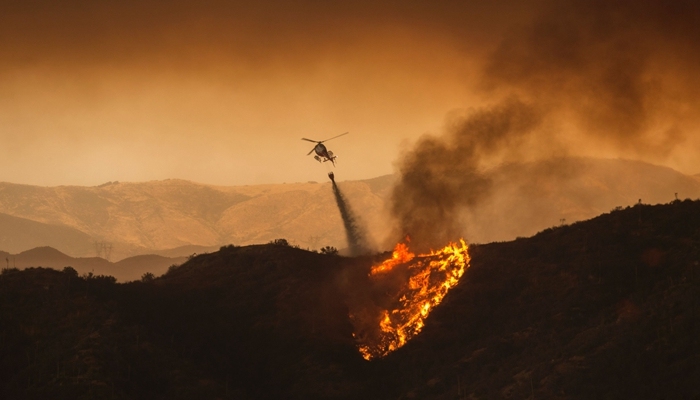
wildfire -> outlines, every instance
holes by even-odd
[[[450,289],[455,286],[469,265],[468,245],[462,239],[459,244],[451,243],[442,249],[425,254],[416,255],[410,252],[407,245],[403,243],[397,244],[391,258],[373,267],[370,272],[370,280],[383,280],[395,269],[402,268],[408,279],[392,297],[394,306],[381,310],[378,326],[378,334],[371,337],[357,337],[359,351],[367,361],[377,357],[382,357],[402,346],[421,331],[424,325],[424,321],[432,309],[438,305]]]
[[[370,274],[375,275],[380,273],[387,272],[391,271],[395,266],[406,263],[412,260],[416,256],[408,250],[408,244],[402,243],[398,243],[393,251],[392,258],[386,260],[380,264],[372,267]]]

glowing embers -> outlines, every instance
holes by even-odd
[[[385,288],[381,303],[384,307],[378,306],[374,313],[375,329],[355,335],[359,350],[364,358],[368,360],[378,357],[382,357],[402,346],[421,331],[424,325],[424,321],[432,309],[438,305],[449,290],[457,284],[469,264],[468,245],[461,239],[459,244],[451,243],[442,249],[429,254],[415,255],[409,251],[408,246],[402,243],[397,244],[391,259],[372,267],[369,278],[373,286]]]

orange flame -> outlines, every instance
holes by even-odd
[[[403,243],[397,244],[391,258],[373,267],[370,272],[370,279],[379,279],[399,266],[407,267],[409,279],[396,296],[396,307],[392,309],[383,309],[379,322],[379,335],[375,339],[359,340],[358,349],[366,360],[384,356],[406,344],[409,340],[420,332],[424,326],[424,322],[431,310],[437,306],[452,287],[456,286],[464,272],[469,266],[468,245],[461,238],[459,244],[451,243],[440,250],[417,256],[409,251],[408,246]]]
[[[406,263],[412,260],[416,256],[408,250],[408,244],[402,243],[398,243],[393,251],[392,258],[386,260],[380,264],[372,267],[370,275],[374,275],[391,271],[395,266]]]

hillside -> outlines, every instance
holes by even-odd
[[[81,278],[69,273],[43,269],[7,270],[0,275],[0,392],[9,398],[315,398],[436,399],[459,398],[697,398],[700,394],[700,349],[698,341],[700,310],[700,201],[679,201],[664,205],[627,207],[583,222],[547,229],[530,238],[471,247],[472,266],[426,321],[425,330],[404,347],[378,361],[363,361],[353,344],[352,327],[348,319],[346,301],[366,275],[372,258],[355,259],[319,254],[281,245],[227,246],[214,253],[198,255],[154,281],[119,284],[106,277]]]
[[[85,255],[94,253],[94,244],[91,236],[77,229],[63,225],[55,225],[44,223],[0,213],[0,249],[12,253],[18,253],[32,248],[48,246],[63,249],[68,253]]]

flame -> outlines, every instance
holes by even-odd
[[[408,244],[402,243],[398,243],[393,251],[392,258],[386,260],[380,264],[372,267],[370,275],[375,275],[381,273],[385,273],[391,271],[395,266],[406,263],[412,260],[416,256],[408,250]]]
[[[425,319],[433,308],[437,306],[452,287],[456,286],[469,264],[468,246],[462,238],[459,243],[450,243],[442,249],[425,254],[416,255],[409,251],[408,245],[403,243],[397,244],[391,258],[371,268],[369,278],[376,281],[402,265],[408,273],[408,281],[401,287],[396,295],[395,307],[381,310],[378,324],[379,334],[374,338],[358,339],[358,349],[366,360],[384,356],[401,347],[422,330]]]

